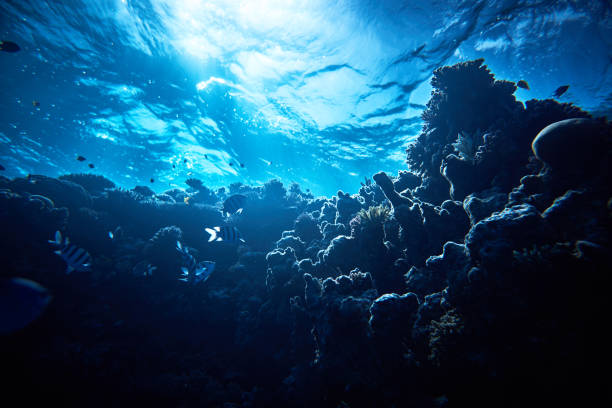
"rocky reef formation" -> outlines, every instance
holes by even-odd
[[[238,183],[215,191],[190,178],[187,189],[156,194],[141,188],[122,190],[100,176],[0,178],[0,218],[14,240],[2,246],[3,277],[22,276],[42,283],[55,298],[42,317],[23,330],[0,339],[5,350],[13,350],[6,363],[15,393],[33,386],[71,405],[147,403],[187,406],[261,407],[488,406],[583,404],[596,400],[605,389],[593,374],[608,362],[600,325],[605,322],[612,214],[612,125],[569,104],[533,99],[524,105],[514,99],[515,83],[496,80],[480,59],[434,71],[434,91],[423,115],[424,129],[407,151],[410,170],[391,177],[382,171],[364,182],[356,195],[340,191],[332,198],[316,197],[273,180],[258,188]],[[92,253],[92,272],[65,276],[63,263],[45,244],[56,229]],[[205,283],[193,284],[179,280],[184,261],[176,241],[197,261],[214,260],[217,268]],[[247,243],[208,242],[204,227],[237,226]],[[222,215],[222,203],[234,193],[248,197],[240,214]],[[578,386],[586,376],[591,386]]]

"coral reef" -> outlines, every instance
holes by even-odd
[[[92,195],[99,195],[107,189],[115,188],[115,183],[101,175],[98,175],[86,173],[80,173],[76,174],[70,174],[59,176],[58,179],[62,180],[66,180],[80,185],[88,191]]]
[[[408,147],[409,171],[400,171],[395,178],[381,171],[363,182],[357,195],[340,191],[333,198],[315,197],[293,184],[287,188],[277,179],[256,187],[238,183],[213,191],[196,179],[187,180],[188,190],[173,189],[157,195],[148,188],[120,189],[100,176],[69,175],[56,179],[44,176],[10,179],[0,176],[0,218],[5,236],[0,254],[4,266],[2,277],[23,277],[42,283],[54,296],[49,306],[35,323],[0,339],[8,354],[2,368],[11,375],[5,387],[25,397],[33,388],[51,396],[61,395],[66,405],[142,405],[252,407],[488,406],[549,405],[584,405],[606,388],[594,374],[605,368],[606,338],[597,331],[606,321],[612,211],[612,125],[573,106],[550,100],[517,103],[514,83],[496,80],[480,59],[437,69],[432,80],[434,91],[423,115],[425,125],[417,140]],[[92,254],[92,272],[67,275],[62,261],[46,243],[57,229]],[[177,240],[198,261],[216,262],[208,281],[194,286],[178,279],[185,261],[177,250]],[[236,226],[246,243],[208,242],[204,227]],[[249,197],[241,213],[224,217],[219,205],[234,193]]]

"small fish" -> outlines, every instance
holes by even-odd
[[[563,95],[569,88],[569,85],[559,86],[553,93],[553,96],[558,98],[559,97]]]
[[[187,205],[190,205],[190,201],[192,200],[192,197],[188,196],[186,196],[183,201],[185,201],[183,202]]]
[[[155,270],[157,270],[157,267],[151,264],[147,264],[143,272],[143,275],[146,276],[152,276]]]
[[[517,83],[517,85],[518,87],[523,89],[530,90],[530,88],[528,84],[525,80],[519,80]]]
[[[155,271],[157,267],[144,261],[141,261],[134,266],[132,270],[132,274],[139,276],[146,276],[144,277],[152,276]]]
[[[186,267],[181,267],[181,277],[177,279],[184,282],[192,282],[193,284],[197,284],[201,282],[205,282],[210,276],[214,270],[215,266],[215,263],[211,261],[203,261],[195,265],[194,269],[191,271]]]
[[[85,161],[87,159],[83,156],[79,155],[76,157],[76,161],[77,160],[81,162]]]
[[[16,43],[9,41],[0,41],[0,51],[10,52],[11,53],[17,52],[21,49],[20,48]]]
[[[88,166],[89,168],[93,169],[95,167],[93,163],[89,163]]]
[[[69,274],[73,271],[86,271],[90,270],[91,263],[91,258],[88,252],[70,243],[68,237],[63,239],[60,231],[56,231],[55,236],[55,240],[48,240],[49,243],[59,248],[59,249],[54,252],[61,257],[67,264],[67,268],[66,273]]]
[[[204,158],[207,159],[208,159],[208,158],[207,154],[204,154]]]
[[[7,169],[3,166],[1,165],[0,165],[0,171],[3,171]]]
[[[189,161],[186,159],[184,159],[183,163],[187,163]]]
[[[33,108],[34,107],[40,107],[40,102],[36,100],[32,101]]]
[[[177,241],[176,244],[177,251],[182,255],[183,259],[186,264],[188,269],[192,269],[196,266],[196,262],[194,258],[189,252],[182,244],[180,241]]]
[[[231,162],[230,161],[229,166],[233,166],[233,163]]]
[[[152,183],[154,183],[155,179],[154,181],[154,178],[151,178],[150,181]]]
[[[223,241],[232,243],[241,242],[245,242],[240,233],[238,229],[235,227],[222,226],[222,227],[217,226],[213,228],[205,228],[205,231],[209,233],[210,235],[208,242],[217,241]]]
[[[206,281],[210,276],[214,270],[215,266],[215,262],[209,261],[204,261],[197,263],[195,259],[181,243],[177,240],[177,249],[182,255],[185,265],[181,267],[181,277],[177,279],[186,282],[191,282],[195,284]]]
[[[172,167],[174,169],[177,167],[173,164]]]
[[[240,163],[240,167],[243,168],[245,167],[244,163]]]
[[[110,231],[109,230],[108,235],[111,240],[120,239],[123,237],[123,229],[120,227],[122,226],[117,226],[114,231]]]
[[[0,279],[0,335],[10,333],[22,329],[40,316],[50,302],[52,298],[47,289],[35,282],[24,278]]]
[[[239,213],[241,212],[247,200],[247,197],[241,194],[235,194],[226,199],[223,204],[222,212],[228,216],[232,214]]]
[[[204,282],[210,277],[216,266],[215,262],[211,261],[203,261],[199,263],[194,272],[194,283]]]

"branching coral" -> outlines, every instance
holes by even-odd
[[[479,145],[483,142],[483,134],[478,130],[472,133],[469,133],[461,131],[459,132],[456,141],[452,145],[455,150],[459,155],[461,159],[471,162],[473,162]]]

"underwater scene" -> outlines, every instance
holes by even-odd
[[[0,2],[0,344],[2,401],[10,406],[58,405],[64,407],[330,407],[528,407],[602,406],[610,395],[605,373],[612,363],[605,328],[609,321],[609,276],[612,269],[612,44],[612,2],[605,0],[488,0],[476,1],[316,0],[4,0]]]

